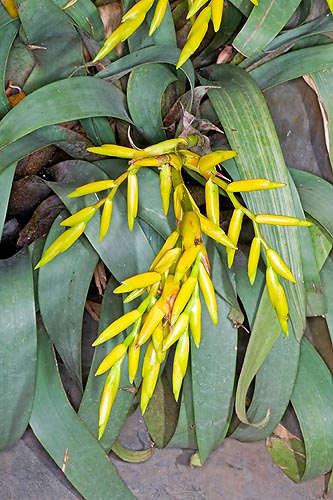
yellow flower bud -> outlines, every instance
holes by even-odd
[[[273,268],[276,273],[286,279],[294,283],[296,283],[296,281],[292,273],[288,267],[280,256],[274,249],[270,248],[269,248],[266,253],[268,264],[269,265]]]
[[[179,154],[171,153],[167,156],[169,156],[169,161],[170,165],[176,169],[176,170],[180,171],[183,165],[183,162],[181,157]]]
[[[161,249],[156,256],[153,262],[150,267],[150,270],[154,269],[155,265],[157,264],[167,251],[173,249],[175,246],[178,240],[179,236],[179,232],[177,231],[173,231],[166,240]]]
[[[86,184],[81,186],[77,188],[72,192],[67,195],[68,198],[71,198],[78,197],[106,190],[112,188],[116,185],[115,184],[113,180],[101,180],[103,181],[98,181]]]
[[[126,21],[134,19],[138,16],[141,16],[142,14],[146,14],[153,4],[155,0],[140,0],[132,6],[123,16],[121,21],[122,23]]]
[[[259,190],[263,190],[277,188],[285,187],[287,184],[279,182],[274,182],[269,180],[260,178],[255,179],[250,179],[231,182],[231,183],[227,185],[226,191],[231,193],[236,192],[246,192]]]
[[[200,288],[202,293],[209,313],[213,324],[218,324],[218,308],[214,288],[211,279],[202,263],[200,261],[199,266],[199,282]]]
[[[137,215],[138,207],[138,179],[136,173],[129,172],[128,178],[127,183],[128,181],[127,190],[127,204],[128,226],[129,230],[132,231],[134,226],[134,221]]]
[[[114,347],[110,352],[103,360],[100,364],[95,374],[95,376],[101,375],[111,368],[117,361],[124,357],[127,351],[127,347],[125,344],[121,343]]]
[[[182,202],[184,195],[184,187],[182,184],[178,184],[174,190],[174,210],[175,216],[177,221],[181,221],[183,217],[183,213]]]
[[[303,227],[312,225],[312,223],[308,221],[293,217],[289,216],[282,215],[266,214],[259,214],[255,216],[255,221],[259,224],[281,225],[284,226],[299,226]]]
[[[219,206],[219,194],[218,187],[213,181],[210,177],[205,184],[205,200],[207,217],[215,224],[219,226],[220,213]]]
[[[194,0],[190,8],[186,17],[186,19],[190,19],[192,17],[206,4],[208,0]]]
[[[152,342],[156,353],[157,359],[159,363],[162,363],[165,357],[165,353],[162,353],[163,344],[164,336],[164,328],[161,322],[155,329],[152,334]]]
[[[113,204],[113,200],[111,197],[107,197],[104,204],[100,223],[100,230],[99,239],[100,243],[103,240],[107,233],[110,226],[112,214]]]
[[[135,345],[137,344],[138,334],[133,340],[128,349],[128,374],[130,383],[133,383],[135,377],[138,369],[140,356],[140,346]]]
[[[222,19],[224,3],[224,0],[211,0],[210,5],[212,10],[212,14],[211,16],[213,24],[214,30],[216,32],[218,32],[220,28]]]
[[[96,210],[97,210],[95,206],[89,206],[80,210],[67,218],[60,223],[61,226],[67,226],[72,227],[82,222],[87,223],[93,216],[96,212]]]
[[[176,247],[166,252],[157,263],[154,268],[155,271],[159,273],[163,274],[168,270],[169,270],[172,265],[176,264],[182,252],[181,248]]]
[[[198,169],[201,174],[205,176],[210,175],[215,173],[215,167],[220,163],[236,156],[238,154],[234,151],[228,150],[217,150],[201,157],[198,164]]]
[[[18,17],[18,11],[16,5],[15,0],[1,0],[10,17],[14,18]]]
[[[164,17],[168,3],[168,0],[158,0],[155,8],[154,15],[152,21],[150,25],[149,36],[152,36],[153,34],[160,25]]]
[[[158,326],[162,321],[165,315],[165,313],[161,305],[161,299],[154,304],[148,313],[143,323],[137,342],[137,346],[143,345],[151,336],[153,332]]]
[[[231,241],[225,233],[222,228],[215,224],[209,219],[206,217],[201,215],[200,217],[199,215],[202,232],[219,243],[227,247],[234,249],[236,249],[235,245]]]
[[[52,260],[58,255],[62,253],[68,249],[81,235],[83,233],[86,226],[85,222],[82,222],[72,227],[71,227],[60,235],[47,249],[44,253],[41,259],[35,267],[37,269],[43,266]]]
[[[234,209],[229,225],[228,232],[228,236],[230,240],[236,248],[238,241],[242,225],[243,216],[244,214],[241,209]],[[226,247],[228,265],[229,269],[232,266],[235,254],[235,249],[227,248]]]
[[[176,346],[173,365],[172,381],[173,391],[174,396],[176,401],[178,401],[181,387],[184,378],[186,373],[188,363],[190,343],[189,338],[188,330],[186,330],[179,339]]]
[[[140,288],[146,288],[160,281],[161,277],[160,273],[154,272],[145,272],[147,273],[138,274],[127,279],[122,281],[122,284],[115,289],[113,293],[127,293]]]
[[[165,338],[163,346],[163,351],[167,351],[181,336],[186,330],[188,328],[190,315],[189,312],[184,311],[186,312],[181,313],[181,314],[174,325],[170,328],[170,332],[168,336]]]
[[[248,261],[248,275],[251,286],[254,283],[256,276],[259,261],[260,255],[261,243],[260,238],[256,237],[254,237],[251,244]]]
[[[182,246],[185,250],[189,248],[202,242],[201,226],[199,216],[193,211],[186,211],[183,217],[181,229],[182,235]]]
[[[192,265],[196,259],[201,249],[201,245],[195,245],[186,249],[181,256],[178,261],[175,272],[175,276],[174,278],[176,282],[179,282],[182,278],[186,272]]]
[[[171,153],[175,151],[176,149],[180,144],[187,145],[187,141],[183,138],[179,137],[177,138],[169,139],[148,147],[143,150],[146,153],[150,153],[148,154],[154,156],[161,155]]]
[[[96,153],[102,155],[128,159],[141,158],[147,156],[142,150],[138,150],[114,144],[104,144],[101,146],[96,146],[87,148],[88,152]]]
[[[172,314],[170,322],[172,326],[178,318],[180,314],[185,308],[189,301],[191,297],[198,280],[197,281],[197,277],[190,276],[182,285],[178,294],[175,300],[172,310]]]
[[[268,294],[273,307],[274,308],[281,326],[283,332],[288,336],[288,304],[284,289],[283,288],[279,281],[277,274],[271,266],[269,266],[266,271],[266,281]]]
[[[110,414],[114,401],[116,397],[119,385],[121,372],[121,367],[123,360],[123,358],[116,362],[113,366],[110,371],[105,381],[101,398],[100,402],[98,422],[98,439],[100,440],[104,433]]]
[[[192,337],[197,348],[199,348],[201,337],[201,314],[202,310],[198,283],[197,283],[194,290],[193,296],[191,300],[190,315],[190,319],[189,324]]]
[[[176,67],[178,70],[189,58],[196,50],[199,46],[206,34],[208,27],[208,21],[203,21],[200,16],[204,10],[209,9],[209,19],[211,10],[210,7],[206,7],[199,15],[193,25],[186,42],[180,54]],[[200,17],[200,23],[198,21]]]
[[[93,343],[92,346],[96,346],[101,344],[117,335],[121,332],[126,329],[131,325],[138,319],[141,317],[142,313],[136,309],[129,312],[124,314],[124,315],[117,319],[106,328],[101,333]]]
[[[143,363],[142,372],[143,381],[142,382],[140,402],[140,407],[143,415],[145,411],[153,393],[157,382],[160,368],[160,364],[157,358],[156,352],[153,345],[152,340],[148,345],[145,355]]]
[[[160,192],[162,203],[164,214],[166,215],[168,214],[172,184],[171,169],[170,164],[166,163],[160,167],[160,172],[159,176],[160,182]]]

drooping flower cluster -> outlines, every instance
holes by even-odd
[[[142,379],[140,401],[141,409],[144,414],[157,382],[161,365],[165,359],[171,346],[175,345],[172,380],[174,396],[178,400],[189,357],[191,335],[197,348],[200,344],[202,296],[213,323],[218,323],[218,311],[214,288],[210,275],[210,265],[203,238],[203,234],[226,247],[228,267],[232,266],[244,217],[248,217],[252,221],[254,233],[248,260],[248,274],[251,285],[255,280],[261,251],[266,255],[266,283],[270,299],[278,318],[283,332],[288,335],[288,305],[284,289],[280,282],[279,277],[295,282],[295,278],[286,264],[277,252],[271,248],[260,232],[260,224],[308,226],[309,222],[292,217],[272,214],[255,214],[241,204],[235,193],[284,187],[285,184],[264,179],[251,179],[226,183],[215,168],[222,162],[237,155],[234,151],[218,150],[202,156],[191,151],[199,139],[194,135],[164,141],[144,149],[135,149],[111,144],[89,148],[91,152],[128,159],[129,167],[117,179],[98,181],[78,187],[69,197],[76,197],[108,190],[108,194],[93,205],[86,207],[64,220],[61,225],[70,227],[50,245],[36,267],[40,267],[68,248],[83,232],[87,224],[97,211],[101,208],[100,240],[104,239],[111,222],[113,200],[121,183],[127,182],[127,213],[128,227],[132,230],[138,210],[139,189],[137,173],[142,168],[157,168],[160,176],[160,191],[164,213],[168,213],[172,191],[175,217],[175,230],[170,234],[147,272],[127,278],[113,292],[127,294],[124,303],[143,297],[139,305],[116,320],[101,333],[93,345],[97,346],[130,328],[127,337],[112,349],[98,367],[96,375],[100,375],[108,371],[101,400],[99,419],[99,438],[104,432],[119,385],[121,369],[124,358],[128,356],[128,379],[132,384],[138,372],[141,346],[147,343],[141,373]],[[185,167],[201,175],[205,182],[206,216],[202,214],[183,181],[182,171]],[[223,190],[234,206],[227,234],[220,228],[219,190]]]

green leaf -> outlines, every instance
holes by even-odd
[[[115,144],[116,142],[113,131],[107,118],[105,117],[94,117],[81,120],[81,124],[83,127],[89,138],[95,146],[99,146],[103,144]]]
[[[17,4],[20,18],[28,44],[36,45],[43,48],[34,51],[34,56],[36,60],[36,65],[25,83],[24,88],[25,92],[29,93],[38,88],[52,82],[69,76],[75,68],[83,64],[83,55],[81,39],[65,12],[55,5],[52,0],[43,0],[42,4],[39,0],[18,0]]]
[[[104,29],[102,21],[98,11],[94,3],[90,0],[81,0],[76,2],[65,10],[65,13],[68,14],[79,27],[86,32],[96,40],[98,41],[104,39]],[[68,3],[68,0],[53,0],[54,3],[63,9]]]
[[[145,137],[149,143],[156,143],[167,138],[163,126],[161,111],[161,99],[168,85],[178,79],[175,75],[167,66],[160,64],[145,64],[133,70],[130,75],[127,88],[127,100],[130,113],[135,126],[142,130]],[[149,82],[149,92],[147,92],[147,82]]]
[[[237,342],[237,330],[228,318],[230,307],[228,303],[217,295],[217,301],[219,309],[219,325],[213,325],[205,306],[203,304],[202,319],[202,337],[200,348],[196,348],[192,340],[191,345],[191,358],[193,401],[196,435],[200,460],[203,464],[211,452],[221,444],[228,430],[233,408],[233,392],[236,364]],[[219,277],[213,268],[212,279],[214,283]]]
[[[7,97],[5,91],[5,72],[9,55],[10,50],[18,31],[18,22],[16,21],[3,25],[5,26],[0,26],[0,35],[1,39],[0,52],[0,117],[10,110],[10,105]]]
[[[20,138],[44,126],[67,121],[95,116],[110,116],[130,122],[125,106],[124,95],[117,87],[100,79],[91,77],[76,77],[74,78],[57,81],[36,90],[24,99],[3,118],[0,124],[1,147],[6,146]],[[31,120],[32,114],[36,119]]]
[[[300,359],[297,377],[291,401],[297,416],[302,433],[304,441],[306,453],[306,466],[302,479],[306,480],[314,478],[331,470],[333,458],[333,436],[332,432],[333,420],[333,388],[332,377],[329,370],[320,356],[306,339],[302,339]]]
[[[117,440],[112,447],[112,452],[118,456],[122,460],[126,462],[133,463],[140,463],[145,461],[151,458],[153,453],[153,449],[151,447],[146,449],[140,450],[133,450],[129,449],[124,446]]]
[[[266,90],[281,83],[291,80],[309,73],[312,73],[333,67],[333,51],[332,44],[318,46],[310,47],[293,51],[282,55],[254,69],[250,72],[251,76],[262,90]]]
[[[270,2],[260,1],[258,5],[251,12],[246,23],[233,42],[234,47],[240,52],[248,57],[262,51],[284,27],[299,5],[301,0],[271,0]]]
[[[254,7],[253,3],[249,0],[230,0],[230,1],[243,15],[248,16]]]
[[[0,378],[2,386],[0,404],[0,449],[8,448],[14,444],[23,434],[28,424],[32,408],[35,384],[36,362],[36,335],[35,312],[32,269],[28,251],[25,249],[9,259],[0,261],[0,300],[1,304],[0,329],[2,333],[1,350]]]
[[[44,331],[40,328],[38,342],[38,359],[35,398],[30,423],[36,437],[68,479],[86,500],[109,500],[111,495],[113,500],[131,500],[135,498],[130,492],[119,476],[116,470],[99,444],[80,420],[69,403],[61,383],[54,353],[50,342]]]
[[[16,167],[16,163],[13,163],[10,168],[5,171],[0,173],[1,196],[0,201],[0,242],[3,229],[7,211],[8,203],[12,187],[12,183]]]
[[[40,310],[46,330],[64,363],[70,375],[82,390],[81,353],[82,322],[87,293],[99,257],[86,239],[82,236],[69,249],[41,268],[39,272],[38,287],[38,297]],[[58,216],[50,230],[46,241],[45,249],[65,230],[58,224],[67,217],[69,213]]]
[[[95,373],[99,365],[112,348],[124,340],[124,334],[121,334],[94,349],[94,355],[85,389],[83,395],[78,414],[80,418],[94,436],[97,437],[98,432],[98,416],[100,401],[105,380],[107,374],[96,377]],[[101,444],[106,451],[109,451],[114,444],[127,416],[133,400],[133,393],[122,389],[129,386],[127,367],[127,357],[123,361],[119,390],[111,412],[110,419],[103,436],[101,440]],[[113,290],[120,284],[111,276],[103,298],[101,314],[98,331],[100,333],[111,323],[120,316],[124,314],[124,310],[121,296],[113,294]]]
[[[304,471],[306,461],[304,443],[298,438],[281,438],[273,435],[267,439],[266,446],[270,455],[288,477],[295,482],[300,482]]]
[[[284,161],[281,149],[272,120],[263,96],[256,84],[245,71],[231,65],[216,65],[208,68],[206,72],[211,80],[203,80],[206,85],[212,80],[215,84],[220,85],[220,89],[213,89],[208,92],[209,98],[216,112],[223,127],[231,148],[239,153],[235,160],[240,177],[244,179],[261,177],[288,183],[288,171]],[[262,225],[261,230],[271,247],[275,248],[298,279],[295,285],[288,282],[283,283],[288,299],[291,320],[297,339],[301,338],[305,324],[305,291],[302,282],[302,275],[300,249],[300,239],[302,232],[307,228],[281,227],[266,227]],[[289,186],[284,188],[244,194],[243,197],[249,209],[256,213],[272,213],[296,216],[292,194]]]
[[[321,278],[323,285],[324,293],[326,298],[327,304],[327,310],[325,316],[327,324],[330,334],[332,342],[333,344],[333,258],[331,253],[327,259],[321,271]]]

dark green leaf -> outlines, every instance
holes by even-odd
[[[1,39],[0,52],[0,117],[10,110],[10,105],[7,97],[5,91],[5,72],[8,58],[11,47],[18,31],[18,22],[12,22],[0,27],[0,35]]]
[[[90,0],[81,0],[76,2],[65,10],[65,11],[81,29],[85,31],[96,40],[102,40],[104,37],[104,29],[102,21],[98,11],[94,3]],[[68,0],[53,0],[54,3],[63,8],[68,4]]]
[[[14,163],[5,171],[0,173],[1,198],[0,199],[0,242],[3,229],[6,216],[9,198],[11,191],[12,187],[12,183],[16,167],[16,163]]]

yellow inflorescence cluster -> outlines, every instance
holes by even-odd
[[[203,234],[226,247],[228,267],[233,263],[244,216],[252,220],[254,235],[249,254],[248,273],[250,284],[254,283],[261,251],[265,252],[267,269],[266,282],[269,296],[278,318],[283,332],[288,335],[288,306],[285,292],[280,282],[280,277],[295,282],[291,271],[277,252],[271,248],[260,232],[259,224],[308,226],[309,222],[288,216],[269,214],[255,214],[240,203],[235,193],[284,187],[285,184],[264,179],[252,179],[226,183],[215,169],[220,163],[237,155],[235,151],[219,150],[201,156],[189,150],[199,142],[195,134],[164,141],[141,150],[111,144],[89,148],[91,152],[128,159],[129,168],[116,179],[98,181],[78,187],[69,197],[77,197],[108,190],[108,194],[94,205],[88,206],[67,218],[61,224],[68,227],[48,248],[36,267],[40,267],[68,248],[83,232],[87,224],[97,211],[101,208],[100,239],[105,237],[111,221],[113,199],[120,185],[127,180],[127,211],[128,227],[132,229],[138,209],[139,186],[137,173],[142,168],[158,168],[160,177],[160,191],[164,213],[168,212],[172,191],[174,212],[176,219],[175,230],[170,234],[147,272],[127,278],[113,292],[126,294],[125,303],[143,297],[140,305],[117,319],[102,332],[92,345],[97,346],[130,328],[130,332],[125,339],[112,349],[98,367],[96,375],[100,375],[108,371],[101,400],[99,419],[99,437],[103,435],[119,385],[122,362],[127,354],[129,379],[132,384],[138,370],[141,346],[147,342],[141,373],[142,379],[140,402],[143,414],[154,391],[162,364],[171,346],[175,345],[172,380],[174,396],[178,400],[188,361],[191,335],[195,345],[199,348],[201,335],[201,298],[202,296],[213,323],[217,325],[218,319],[217,303],[210,275],[210,265],[203,238]],[[185,185],[182,176],[182,168],[191,169],[202,176],[205,181],[206,216],[202,214]],[[219,190],[222,189],[235,207],[226,234],[220,226]]]
[[[187,40],[178,59],[177,68],[181,67],[197,49],[205,36],[208,29],[209,22],[212,21],[215,33],[220,29],[222,19],[224,0],[188,0],[188,13],[186,19],[190,20],[192,25],[187,37]],[[120,26],[114,30],[105,42],[103,46],[94,59],[94,62],[99,61],[115,48],[119,43],[128,39],[145,20],[147,14],[154,4],[154,0],[139,0],[122,17]],[[150,25],[149,36],[152,36],[161,23],[164,17],[169,0],[158,0],[155,7],[153,17]],[[258,5],[258,0],[251,0],[254,5]]]

